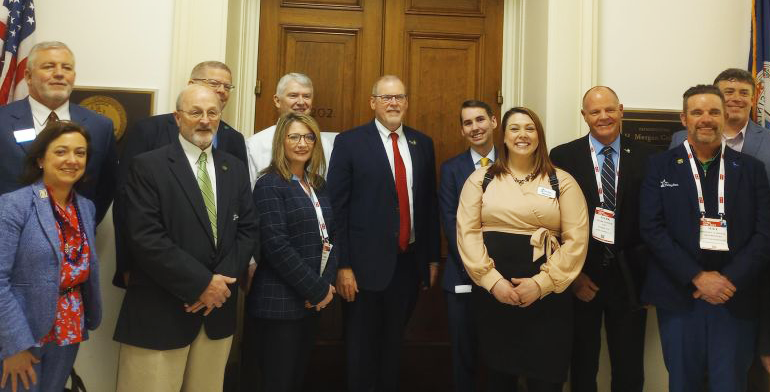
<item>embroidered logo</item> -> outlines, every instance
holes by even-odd
[[[669,183],[664,179],[662,180],[661,181],[660,186],[661,188],[670,187],[677,187],[680,185],[676,183]]]

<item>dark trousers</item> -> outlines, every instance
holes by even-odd
[[[316,338],[319,326],[319,315],[315,313],[302,319],[294,320],[281,320],[259,319],[254,320],[257,349],[256,353],[260,374],[260,392],[297,392],[301,391],[309,357]],[[252,369],[244,369],[246,373]]]
[[[30,353],[36,358],[41,361],[33,366],[37,379],[37,384],[30,384],[30,392],[61,392],[66,384],[74,364],[79,347],[79,344],[74,344],[63,346],[59,346],[53,342],[49,342],[40,347],[33,347],[29,349]],[[10,378],[6,382],[5,388],[0,388],[2,392],[12,391],[12,384]],[[17,378],[17,391],[23,391],[28,392],[24,388],[21,380]]]
[[[589,302],[574,299],[575,316],[573,348],[570,377],[571,392],[597,392],[596,380],[599,364],[602,318],[606,329],[607,342],[611,365],[611,391],[616,392],[641,392],[644,384],[644,354],[645,332],[647,309],[629,309],[625,288],[621,283],[614,287],[608,283],[601,287],[594,299]]]
[[[343,309],[345,320],[345,332],[347,355],[347,367],[349,392],[372,392],[399,391],[398,378],[401,351],[405,327],[416,303],[419,281],[417,265],[412,253],[398,255],[398,261],[392,279],[384,291],[371,291],[360,289],[353,302],[343,302]]]
[[[488,367],[487,378],[487,392],[518,392],[518,376],[498,371]],[[529,378],[526,380],[527,392],[561,392],[563,388],[563,384]]]
[[[747,373],[753,359],[757,329],[756,320],[734,318],[724,306],[709,304],[701,300],[696,300],[693,310],[687,311],[673,311],[657,308],[661,341],[665,365],[669,373],[669,391],[674,392],[700,392],[704,390],[704,382],[708,374],[708,391],[713,392],[741,392],[746,390]]]
[[[456,392],[471,392],[476,390],[476,381],[478,353],[478,347],[475,324],[471,309],[471,293],[458,294],[445,291],[448,311],[448,325],[450,334],[453,369],[453,379]],[[482,289],[478,287],[474,289]]]

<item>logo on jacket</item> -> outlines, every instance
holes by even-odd
[[[664,179],[662,180],[661,181],[660,186],[661,188],[670,187],[677,187],[680,185],[676,183],[670,183]]]

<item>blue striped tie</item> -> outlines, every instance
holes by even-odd
[[[613,161],[613,154],[614,150],[610,146],[606,146],[599,152],[605,156],[601,172],[601,179],[604,199],[603,208],[608,210],[615,211],[616,203],[616,193],[615,184],[616,172],[615,165]],[[612,245],[606,244],[604,252],[604,264],[605,266],[609,264],[610,260],[614,259],[614,250]]]

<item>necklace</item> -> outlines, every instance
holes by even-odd
[[[526,182],[528,182],[535,178],[535,173],[530,173],[522,179],[519,179],[512,175],[512,178],[517,184],[522,185]]]

